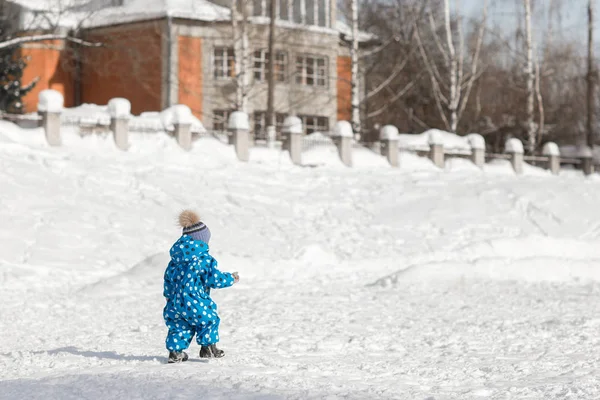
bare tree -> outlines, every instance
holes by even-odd
[[[587,71],[587,123],[586,128],[587,146],[592,147],[594,146],[594,106],[595,102],[594,98],[596,78],[595,64],[593,56],[593,32],[594,26],[593,22],[594,14],[594,0],[588,0],[588,42]]]
[[[452,132],[456,132],[461,118],[466,108],[471,91],[475,82],[479,77],[480,53],[485,34],[488,8],[488,0],[484,0],[482,17],[477,32],[469,69],[465,71],[465,65],[468,61],[465,55],[465,41],[459,3],[455,1],[455,8],[459,19],[453,23],[450,10],[450,0],[444,0],[443,19],[444,17],[443,30],[445,37],[445,42],[441,36],[435,15],[430,6],[429,15],[429,22],[433,44],[429,47],[425,42],[425,37],[418,23],[415,32],[420,53],[430,79],[432,94],[440,116],[446,129]],[[440,54],[441,62],[437,62],[436,52]]]
[[[525,70],[526,80],[527,102],[526,108],[527,118],[526,120],[527,134],[528,139],[527,144],[528,153],[532,154],[536,148],[536,129],[534,121],[534,98],[535,94],[534,89],[535,76],[533,56],[532,30],[531,23],[531,5],[530,0],[523,0],[523,4],[525,13],[525,39],[526,61]]]

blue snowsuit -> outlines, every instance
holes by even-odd
[[[166,348],[171,351],[180,351],[188,348],[195,334],[198,345],[204,346],[215,344],[219,341],[218,331],[220,319],[217,313],[217,306],[210,297],[210,289],[224,288],[233,285],[234,277],[229,273],[222,273],[217,267],[217,262],[209,253],[208,244],[202,241],[194,240],[189,236],[184,234],[175,243],[170,250],[171,259],[164,274],[164,290],[163,294],[167,301],[163,314],[168,330],[166,341]]]

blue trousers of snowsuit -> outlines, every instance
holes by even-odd
[[[164,290],[163,294],[167,301],[163,311],[163,316],[168,329],[166,340],[166,348],[171,351],[179,351],[187,349],[195,336],[198,344],[203,346],[215,344],[219,341],[219,329],[220,319],[217,312],[217,305],[210,297],[210,290],[228,287],[234,283],[234,277],[229,273],[222,273],[217,267],[217,262],[209,253],[209,248],[207,244],[201,241],[193,240],[189,235],[183,235],[170,249],[171,260],[164,274]]]

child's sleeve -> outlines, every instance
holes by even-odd
[[[164,285],[163,296],[168,299],[172,298],[173,290],[173,282],[172,284],[169,268],[166,269],[164,276]]]
[[[217,261],[213,258],[211,258],[210,263],[210,272],[207,278],[207,286],[213,289],[217,289],[224,288],[232,286],[234,282],[234,278],[231,273],[226,272],[222,272],[218,269],[218,265]]]

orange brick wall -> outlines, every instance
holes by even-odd
[[[352,112],[351,99],[351,88],[352,90],[351,81],[352,76],[351,73],[351,57],[343,56],[338,56],[337,59],[337,121],[343,120],[350,121]]]
[[[131,102],[132,114],[139,114],[146,111],[160,111],[162,107],[161,101],[162,95],[162,25],[156,22],[142,24],[124,25],[102,30],[90,31],[86,37],[88,41],[103,43],[102,48],[84,48],[83,52],[82,73],[82,90],[81,95],[82,103],[107,104],[109,100],[115,97],[125,97]]]
[[[178,100],[180,104],[184,104],[189,106],[196,117],[202,120],[202,104],[203,96],[202,87],[203,83],[202,72],[202,39],[197,37],[179,36],[178,41],[179,54],[178,56],[179,98]]]
[[[27,44],[22,47],[21,52],[22,56],[29,58],[27,66],[23,73],[22,84],[27,85],[35,79],[39,79],[35,86],[23,99],[25,112],[34,112],[37,110],[38,98],[40,91],[47,89],[53,89],[63,93],[66,108],[73,106],[74,100],[74,90],[72,68],[68,54],[68,50],[61,50],[63,43],[62,41],[46,41]]]

